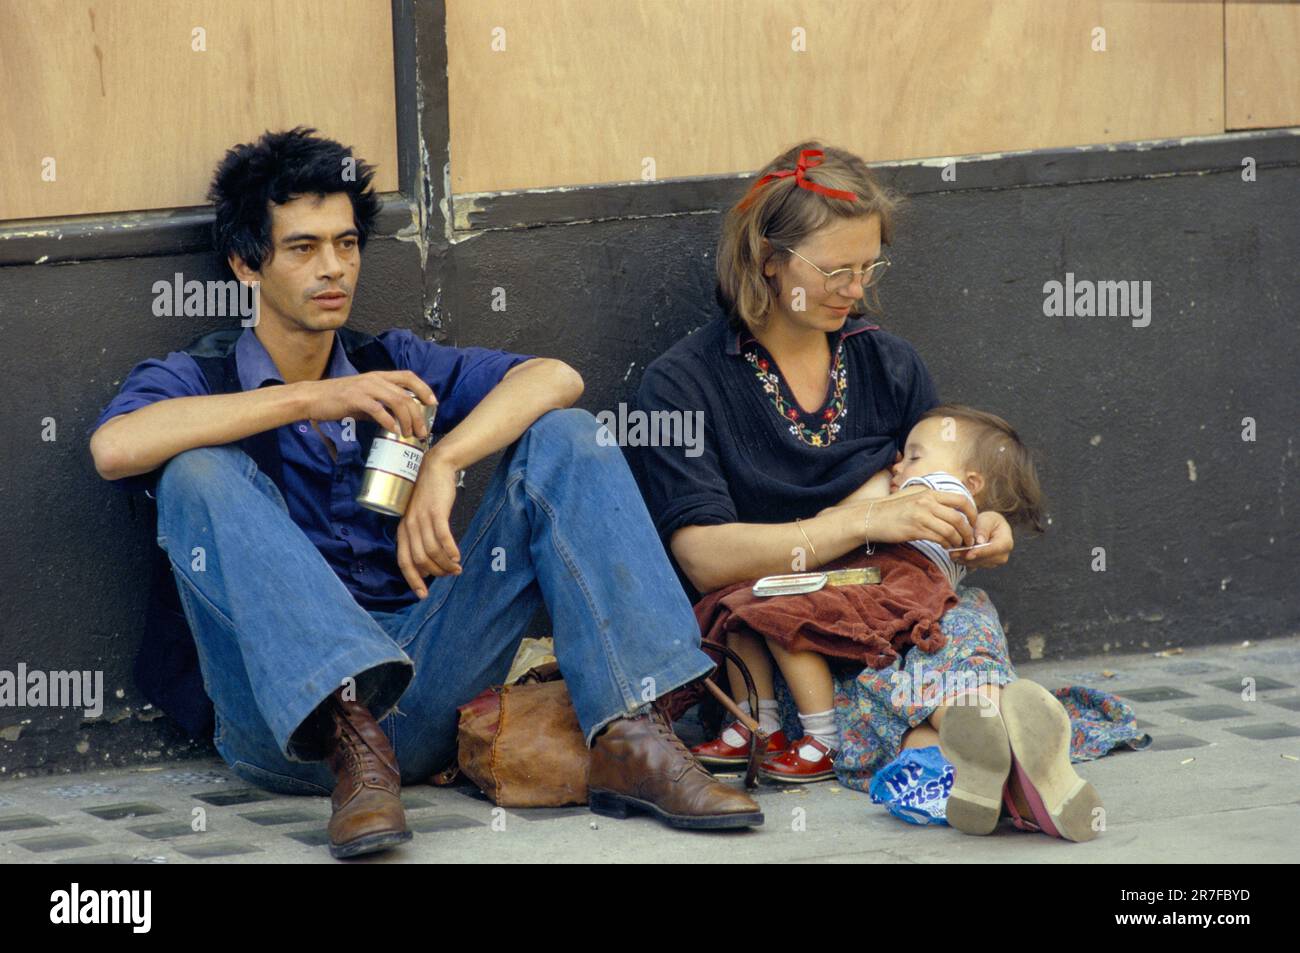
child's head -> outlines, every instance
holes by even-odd
[[[945,404],[926,412],[907,437],[902,460],[894,465],[892,487],[896,489],[909,478],[939,471],[947,472],[959,478],[975,498],[978,509],[1001,512],[1011,524],[1022,523],[1042,533],[1042,492],[1032,457],[1014,429],[1001,417],[963,405]]]

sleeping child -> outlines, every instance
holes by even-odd
[[[771,737],[760,773],[769,780],[807,782],[830,779],[841,741],[835,718],[831,663],[887,668],[914,645],[930,653],[946,644],[939,620],[959,600],[954,590],[967,571],[942,544],[918,539],[905,544],[870,544],[817,568],[827,570],[875,565],[882,571],[880,584],[827,587],[815,592],[766,598],[753,595],[751,582],[721,589],[696,606],[705,641],[725,642],[755,674],[761,711],[751,714]],[[908,434],[901,458],[888,470],[881,470],[839,505],[855,504],[931,490],[960,493],[972,501],[977,512],[997,511],[1012,524],[1027,524],[1042,533],[1041,492],[1032,458],[1012,427],[998,416],[951,403],[929,410]],[[735,722],[716,739],[691,749],[705,764],[728,765],[745,762],[749,733]],[[774,659],[798,708],[803,736],[788,744],[779,726],[774,686],[769,676]]]

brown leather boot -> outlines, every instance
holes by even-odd
[[[327,701],[335,732],[333,745],[327,759],[337,781],[332,798],[333,811],[328,827],[331,855],[336,858],[347,858],[380,851],[412,839],[400,800],[400,775],[394,752],[386,736],[366,707],[358,702],[342,700],[338,692]]]
[[[624,819],[631,810],[649,812],[672,827],[691,829],[740,828],[761,825],[764,819],[760,806],[744,792],[715,780],[687,749],[661,713],[656,710],[650,714],[615,720],[598,736],[591,752],[589,780],[589,808],[596,814]]]

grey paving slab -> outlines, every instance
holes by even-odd
[[[252,813],[242,813],[238,816],[259,826],[274,826],[320,820],[328,821],[328,815],[291,807],[275,810]]]
[[[84,809],[86,813],[103,820],[111,821],[162,814],[167,810],[154,804],[135,802],[126,804],[106,805],[100,807]]]
[[[531,809],[513,809],[509,811],[511,816],[530,822],[536,822],[551,821],[563,817],[576,816],[590,814],[585,807],[570,807],[568,808]]]
[[[1127,700],[1134,702],[1161,702],[1182,699],[1195,698],[1193,694],[1168,686],[1158,686],[1143,688],[1115,688],[1114,693]]]
[[[441,815],[409,821],[408,825],[413,832],[420,833],[453,830],[483,826],[485,821],[461,815]]]
[[[1124,751],[1076,767],[1103,794],[1107,830],[1089,844],[1070,844],[1003,825],[989,837],[969,837],[947,828],[915,828],[893,818],[864,795],[831,783],[795,787],[763,786],[755,793],[767,822],[754,831],[707,834],[675,832],[644,816],[618,820],[597,817],[582,807],[540,810],[498,809],[473,787],[408,786],[402,793],[415,839],[398,849],[350,863],[471,862],[674,862],[965,863],[1294,862],[1300,850],[1300,637],[1237,646],[1187,650],[1183,655],[1105,655],[1018,665],[1018,673],[1052,688],[1078,683],[1125,695],[1154,744],[1142,752]],[[254,789],[215,759],[67,776],[0,781],[0,863],[120,863],[153,864],[336,863],[327,853],[327,797],[286,797]],[[1254,678],[1255,695],[1242,696],[1242,677]],[[203,830],[193,831],[194,809],[202,808]],[[256,817],[280,819],[277,824],[258,824]]]
[[[1252,687],[1257,691],[1269,691],[1281,689],[1291,689],[1296,686],[1262,675],[1244,675],[1237,678],[1229,678],[1207,682],[1211,685],[1222,690],[1240,693],[1248,687]]]
[[[215,842],[178,846],[178,851],[188,857],[199,859],[205,859],[221,857],[230,857],[262,852],[262,849],[251,844],[232,842]]]
[[[1207,721],[1234,718],[1241,718],[1252,717],[1254,713],[1237,707],[1222,705],[1199,705],[1194,706],[1166,709],[1169,715],[1194,721]]]
[[[53,862],[61,864],[95,865],[112,864],[129,864],[137,862],[131,857],[123,854],[103,854],[101,855],[78,855],[62,857]]]
[[[110,784],[96,783],[84,783],[61,785],[51,788],[50,793],[54,796],[64,800],[71,800],[85,798],[105,798],[118,793],[119,788]]]
[[[1252,740],[1268,740],[1300,737],[1300,727],[1285,723],[1278,722],[1276,723],[1250,725],[1225,729],[1230,732]]]
[[[127,827],[129,831],[140,836],[154,840],[161,840],[189,836],[199,833],[189,822],[181,821],[175,821],[148,825]]]
[[[93,838],[78,833],[63,833],[41,837],[33,837],[20,839],[14,842],[18,846],[26,850],[36,853],[41,853],[66,850],[73,848],[93,846],[97,843]]]
[[[313,829],[288,833],[286,836],[305,845],[315,847],[326,847],[329,842],[329,835],[323,826]]]
[[[1159,666],[1160,671],[1182,676],[1187,676],[1204,674],[1228,670],[1223,666],[1202,661],[1186,660],[1173,662]]]
[[[195,785],[208,786],[216,784],[230,784],[243,787],[244,783],[235,776],[223,770],[205,770],[183,769],[168,772],[160,775],[161,782],[171,787],[186,787]]]
[[[1155,735],[1150,750],[1159,751],[1175,750],[1205,746],[1210,743],[1194,736],[1177,734]]]
[[[274,795],[265,791],[249,788],[242,788],[237,790],[197,793],[192,796],[196,799],[215,806],[230,806],[269,801],[274,799]]]

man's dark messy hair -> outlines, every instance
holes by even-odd
[[[272,253],[270,203],[282,204],[298,196],[346,192],[351,200],[359,247],[363,250],[379,209],[379,201],[370,187],[375,169],[352,155],[352,150],[335,141],[314,135],[317,130],[300,126],[286,132],[266,132],[254,143],[245,143],[229,149],[217,168],[207,198],[215,205],[214,249],[223,263],[234,253],[257,272]]]

